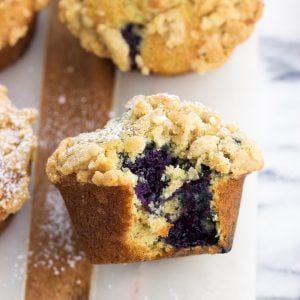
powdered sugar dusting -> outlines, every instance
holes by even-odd
[[[6,208],[6,207],[12,198],[13,200],[13,195],[15,195],[19,188],[19,184],[18,183],[19,179],[17,177],[17,173],[11,170],[7,169],[7,162],[4,161],[4,158],[0,157],[0,198],[4,200],[1,200],[1,206],[2,208]]]
[[[75,99],[67,95],[62,91],[57,98],[58,107],[51,111],[51,114],[47,115],[43,120],[42,134],[41,134],[38,142],[40,147],[49,149],[53,149],[67,136],[71,128],[75,135],[83,131],[82,129],[84,124],[85,131],[90,132],[102,126],[99,124],[103,118],[102,112],[97,102],[90,104],[86,96],[82,96]],[[93,117],[89,116],[91,112],[95,113]],[[70,108],[74,105],[79,108]],[[75,115],[73,111],[78,109]],[[67,121],[62,122],[62,118]]]
[[[25,272],[25,265],[26,255],[22,254],[17,254],[15,262],[12,268],[12,275],[15,279],[20,280],[22,280],[24,276]]]
[[[58,102],[61,106],[62,105],[66,103],[66,96],[62,94],[62,96],[61,94],[58,98]]]
[[[36,139],[31,128],[31,124],[35,121],[37,113],[35,110],[27,109],[20,110],[12,106],[9,100],[6,96],[6,90],[0,86],[0,172],[0,207],[2,211],[0,217],[0,221],[6,218],[9,214],[14,213],[20,209],[29,196],[28,188],[29,180],[28,171],[31,160],[36,144]]]
[[[0,286],[1,292],[2,292],[7,289],[14,288],[16,284],[16,283],[20,282],[24,280],[25,271],[26,259],[27,256],[23,253],[18,252],[16,249],[10,249],[10,252],[8,256],[1,256],[1,267],[2,267],[1,271],[3,272],[3,266],[6,270],[5,274],[9,274],[9,279],[11,280],[0,280]],[[0,299],[3,299],[2,294],[1,295]]]
[[[73,237],[73,232],[71,222],[62,198],[58,190],[53,186],[49,186],[46,197],[45,206],[43,210],[47,212],[47,217],[45,221],[41,226],[40,230],[41,234],[40,241],[47,239],[47,244],[40,244],[41,251],[32,255],[33,260],[33,266],[37,268],[41,267],[52,270],[54,275],[58,276],[67,271],[71,268],[75,268],[78,262],[82,261],[85,257],[85,253],[77,249],[75,241]],[[76,285],[81,283],[77,280]]]

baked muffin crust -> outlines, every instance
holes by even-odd
[[[92,52],[101,57],[109,57],[123,71],[128,71],[133,68],[137,68],[144,74],[151,72],[161,74],[177,74],[192,71],[203,73],[221,65],[227,60],[235,47],[249,37],[253,29],[254,25],[261,15],[263,6],[261,0],[130,0],[88,0],[84,1],[76,0],[60,0],[60,16],[72,33],[79,38],[82,46],[87,50]]]
[[[91,181],[96,184],[108,186],[119,185],[121,181],[131,181],[135,179],[129,174],[118,169],[120,164],[119,153],[125,151],[132,160],[144,151],[145,145],[154,141],[158,147],[171,143],[174,154],[183,159],[196,159],[198,166],[204,164],[222,174],[236,178],[262,168],[263,163],[262,156],[255,143],[251,140],[234,124],[223,125],[220,116],[200,103],[188,102],[182,102],[178,97],[165,94],[158,94],[151,96],[136,96],[127,106],[127,112],[122,117],[111,120],[104,129],[89,133],[84,133],[76,137],[64,139],[50,158],[47,167],[47,173],[53,183],[58,182],[61,176],[76,174],[78,181],[83,182]]]
[[[0,85],[0,165],[0,222],[7,218],[11,214],[16,213],[24,204],[29,197],[29,190],[28,192],[30,165],[36,146],[36,138],[33,133],[31,126],[36,119],[38,113],[33,109],[25,109],[19,110],[12,106],[9,99],[7,97],[7,91],[4,87]]]

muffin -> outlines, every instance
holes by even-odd
[[[144,74],[154,73],[168,75],[178,74],[192,71],[203,73],[222,65],[229,57],[235,47],[249,37],[257,20],[261,16],[263,5],[261,0],[142,0],[90,0],[86,1],[76,0],[60,0],[60,17],[74,35],[79,38],[82,46],[87,50],[101,57],[111,58],[121,71],[126,71],[138,69]]]
[[[36,16],[36,12],[42,8],[49,0],[2,0],[0,3],[0,70],[17,60],[24,52],[28,46],[34,32]]]
[[[7,97],[7,92],[5,88],[0,85],[0,172],[0,231],[5,225],[5,221],[7,221],[9,216],[19,211],[29,197],[29,189],[28,191],[30,166],[31,162],[36,146],[36,138],[33,133],[31,126],[36,119],[37,115],[36,111],[32,109],[25,109],[19,110],[12,106],[10,101]]]
[[[248,173],[262,168],[263,163],[261,154],[254,142],[248,139],[234,124],[223,125],[219,116],[199,103],[181,102],[178,97],[165,94],[151,96],[138,96],[128,103],[126,112],[119,118],[113,119],[102,129],[63,140],[53,155],[49,158],[46,169],[49,178],[61,192],[75,228],[90,261],[95,264],[132,262],[203,253],[223,253],[231,250],[244,179]]]

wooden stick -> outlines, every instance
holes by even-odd
[[[44,79],[41,98],[40,111],[39,144],[37,153],[30,236],[25,299],[29,300],[88,299],[92,267],[86,259],[78,244],[62,199],[56,189],[49,182],[45,173],[45,166],[47,159],[63,138],[102,127],[107,121],[112,104],[114,80],[114,69],[111,63],[86,53],[58,20],[58,12],[57,1],[53,1],[50,8],[47,47],[45,59]]]

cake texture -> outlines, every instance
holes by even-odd
[[[0,85],[0,172],[0,228],[4,227],[4,223],[10,215],[14,214],[19,211],[29,197],[29,192],[28,188],[29,182],[29,177],[31,161],[36,147],[36,138],[33,133],[31,126],[36,119],[37,115],[36,111],[32,109],[25,109],[19,110],[12,106],[10,101],[7,97],[7,91],[4,87]]]
[[[109,121],[104,129],[63,140],[53,155],[49,158],[46,169],[49,178],[59,189],[64,199],[73,223],[88,256],[92,263],[117,263],[150,260],[161,258],[204,253],[222,253],[231,250],[244,179],[248,173],[262,168],[263,164],[262,156],[255,143],[247,138],[234,124],[223,125],[219,115],[199,103],[181,101],[178,97],[164,94],[149,96],[137,96],[127,104],[127,110],[121,117]]]
[[[45,6],[48,0],[2,0],[0,3],[0,70],[17,60],[24,52],[27,48],[33,35],[36,21],[36,12]]]
[[[82,46],[87,50],[101,57],[110,58],[123,71],[138,70],[145,75],[152,73],[171,75],[192,71],[203,73],[222,65],[229,57],[236,46],[248,38],[252,32],[255,24],[261,15],[263,7],[262,0],[127,0],[91,0],[87,1],[75,0],[60,0],[60,17],[74,35],[79,38]]]

